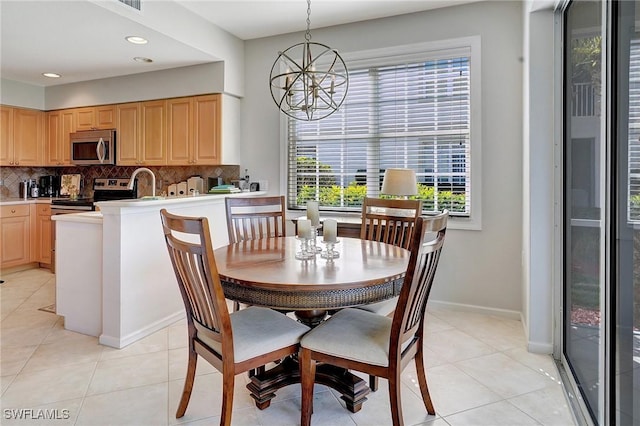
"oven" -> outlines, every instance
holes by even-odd
[[[69,214],[93,211],[95,210],[94,202],[127,199],[133,199],[137,198],[137,182],[134,182],[134,189],[128,189],[129,178],[95,178],[93,184],[93,197],[84,197],[72,199],[70,197],[53,199],[51,203],[51,215]],[[54,221],[51,234],[52,238],[51,250],[52,270],[55,274],[55,246],[56,240],[55,233],[55,221]]]

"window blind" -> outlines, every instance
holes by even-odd
[[[379,196],[385,168],[414,168],[418,180],[419,194],[413,198],[423,199],[424,211],[449,209],[452,215],[471,216],[470,147],[470,54],[447,57],[444,53],[440,59],[432,56],[427,60],[413,60],[394,64],[350,69],[348,94],[341,108],[332,115],[319,121],[309,122],[288,119],[288,201],[290,209],[304,208],[307,200],[318,200],[322,209],[339,211],[360,210],[364,196]]]

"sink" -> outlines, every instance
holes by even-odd
[[[162,196],[144,196],[138,199],[144,201],[153,200],[163,200],[166,198]]]

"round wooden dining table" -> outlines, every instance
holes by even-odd
[[[246,304],[268,307],[285,312],[293,311],[298,319],[312,327],[323,321],[328,311],[386,300],[399,294],[408,263],[410,252],[402,248],[383,243],[353,238],[340,238],[334,249],[339,255],[335,259],[324,259],[320,253],[308,260],[299,260],[295,254],[301,250],[301,241],[294,237],[276,237],[240,242],[219,248],[214,251],[218,271],[226,298]],[[287,359],[271,369],[252,376],[248,387],[259,409],[268,407],[278,388],[301,381],[296,359]],[[342,393],[342,398],[351,412],[358,412],[370,391],[365,381],[347,371],[328,365],[317,367],[316,382],[332,387]],[[317,246],[325,250],[324,244],[318,239]]]

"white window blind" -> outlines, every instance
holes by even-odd
[[[471,115],[470,54],[461,54],[458,48],[454,57],[443,52],[440,57],[431,55],[425,60],[411,60],[400,63],[349,69],[349,93],[340,110],[324,119],[312,123],[288,119],[288,201],[290,209],[304,208],[307,200],[319,200],[322,209],[339,211],[360,210],[364,196],[379,196],[385,168],[414,168],[418,180],[419,194],[413,198],[422,199],[425,212],[449,209],[452,215],[471,216],[470,119]]]

